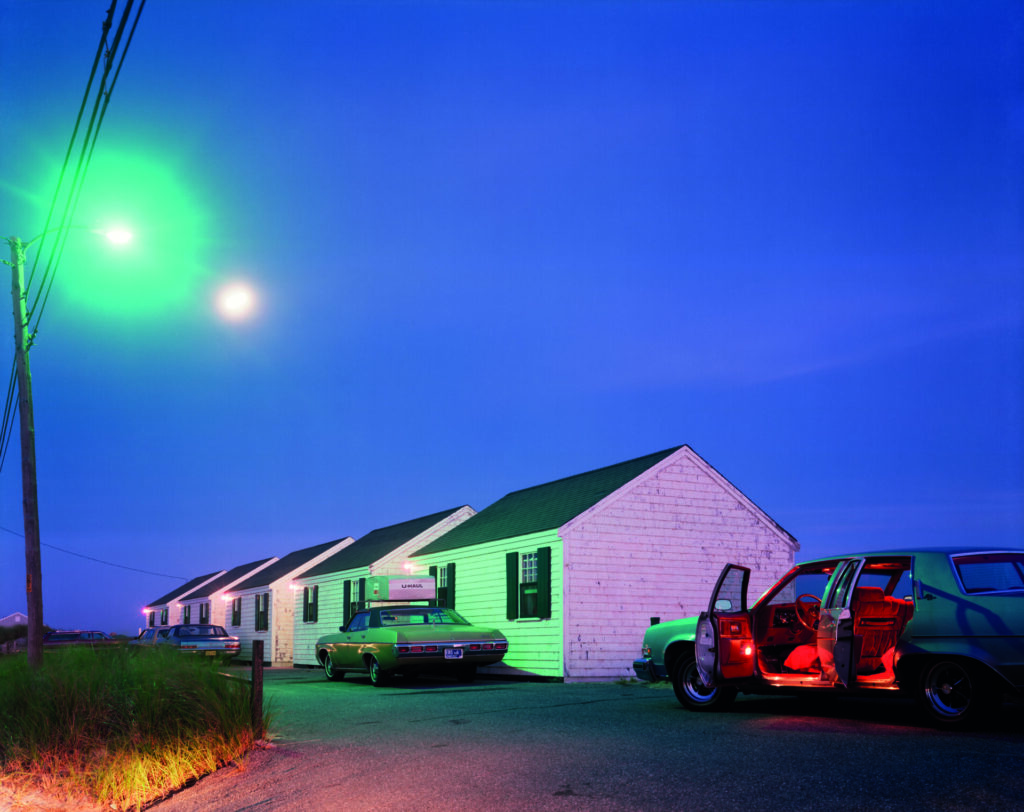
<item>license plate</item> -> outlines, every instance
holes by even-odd
[[[211,650],[204,652],[205,656],[216,656],[217,652],[214,650]]]
[[[463,650],[456,648],[445,648],[444,655],[445,659],[461,659],[463,656]]]

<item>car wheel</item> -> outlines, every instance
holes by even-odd
[[[732,702],[737,693],[734,688],[719,686],[710,689],[702,682],[697,668],[695,654],[691,652],[684,655],[677,663],[672,676],[672,682],[675,694],[679,702],[688,710],[695,711],[723,710]]]
[[[376,657],[371,655],[369,661],[369,674],[371,682],[374,686],[379,687],[386,684],[388,680],[387,672],[384,671]]]
[[[342,680],[344,676],[344,672],[336,669],[333,664],[329,653],[325,651],[321,654],[322,663],[327,680],[332,681],[338,681]]]
[[[932,721],[942,726],[951,727],[964,726],[981,718],[995,705],[999,695],[979,668],[958,660],[937,660],[927,664],[921,672],[917,696],[922,706]]]

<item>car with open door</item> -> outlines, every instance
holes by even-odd
[[[638,678],[653,681],[671,679],[679,703],[692,710],[724,709],[739,692],[755,694],[817,692],[872,694],[898,691],[914,696],[936,724],[961,727],[996,707],[1007,692],[1024,692],[1024,550],[963,549],[959,548],[865,553],[838,556],[797,564],[752,605],[748,607],[749,568],[730,563],[722,570],[706,610],[698,616],[650,626],[645,635],[641,657],[633,663]]]

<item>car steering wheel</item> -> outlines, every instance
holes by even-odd
[[[820,600],[817,596],[807,593],[797,597],[794,605],[798,621],[809,631],[816,632],[820,615]]]

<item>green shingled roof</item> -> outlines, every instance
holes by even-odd
[[[198,587],[207,580],[221,574],[223,570],[214,572],[193,578],[185,584],[178,587],[174,590],[146,605],[149,607],[162,606],[187,594]]]
[[[462,508],[454,508],[424,517],[387,527],[376,529],[357,540],[314,567],[303,573],[302,577],[316,576],[368,566],[455,513]]]
[[[293,552],[284,557],[232,588],[232,592],[267,586],[310,561],[337,544],[339,539]]]
[[[270,557],[239,566],[234,568],[207,584],[196,590],[193,594],[189,594],[188,598],[192,600],[210,597],[219,590],[232,583],[263,564],[270,560]]]
[[[614,465],[518,491],[512,492],[415,553],[411,557],[447,551],[495,540],[511,538],[558,528],[596,504],[616,490],[677,451],[681,446]]]

